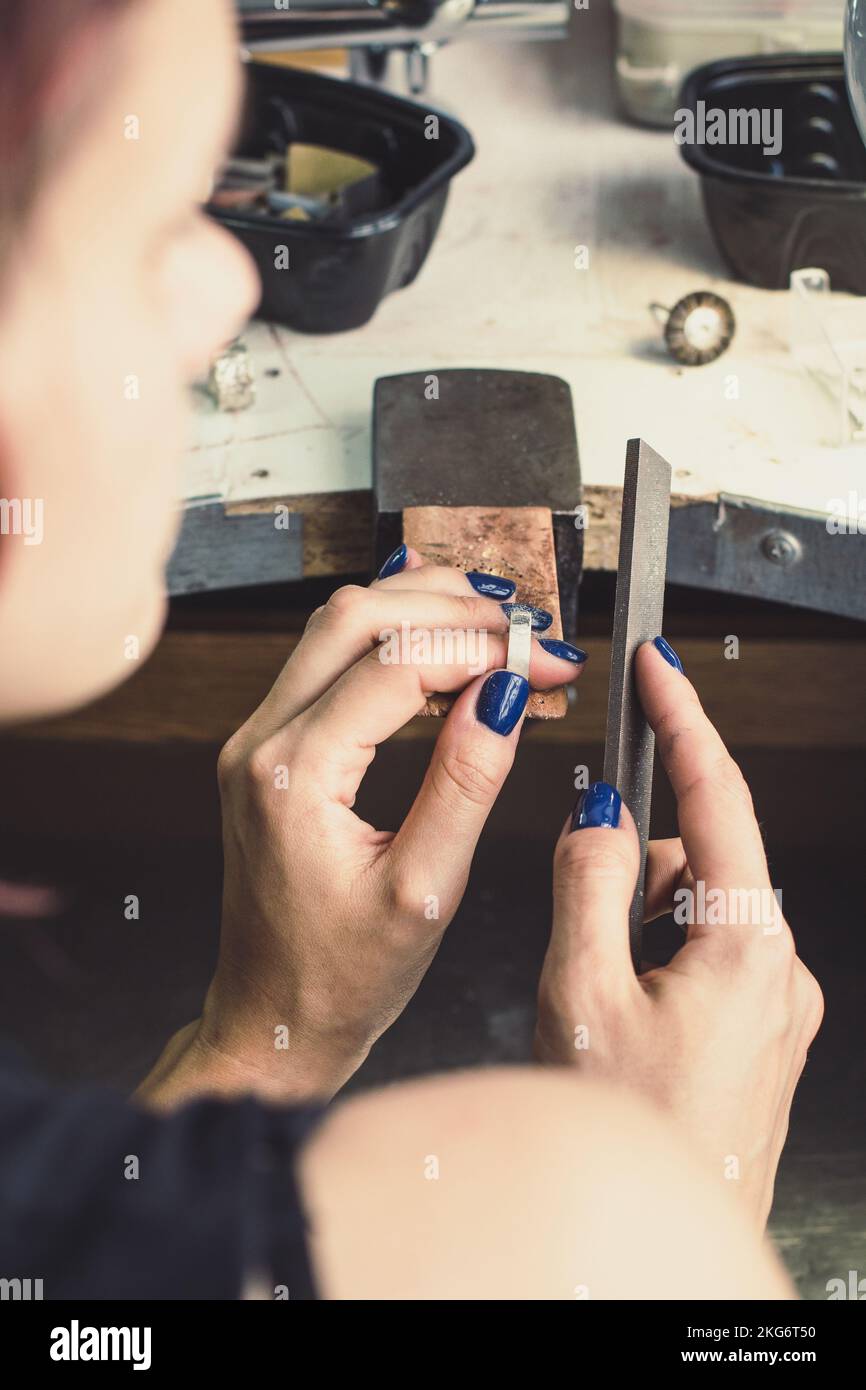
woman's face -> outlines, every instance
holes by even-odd
[[[60,126],[87,92],[74,138],[63,143],[63,156],[51,162],[0,296],[0,719],[55,712],[86,701],[133,673],[159,636],[165,609],[163,570],[178,528],[179,461],[187,436],[187,387],[250,314],[258,294],[254,270],[243,249],[198,210],[236,124],[241,79],[229,0],[131,0],[128,8],[69,50],[52,95],[52,121]]]

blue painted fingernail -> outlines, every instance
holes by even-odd
[[[582,828],[618,828],[621,809],[621,798],[616,788],[604,782],[595,782],[590,785],[578,800],[573,811],[571,827],[572,831]]]
[[[560,639],[539,639],[539,644],[545,651],[554,656],[571,662],[578,665],[586,662],[588,656],[587,652]]]
[[[674,650],[663,636],[657,636],[652,643],[668,663],[681,673],[684,673],[684,668],[680,659]]]
[[[405,543],[401,543],[385,561],[380,570],[377,577],[383,579],[400,572],[405,566],[407,559],[407,547]]]
[[[516,583],[507,579],[482,572],[471,571],[467,573],[467,578],[476,590],[483,595],[498,599],[508,599],[515,593]]]
[[[504,736],[510,734],[520,718],[526,705],[529,688],[527,680],[521,676],[512,672],[501,670],[492,673],[485,681],[480,690],[476,706],[476,718],[493,731]]]
[[[516,605],[512,603],[504,603],[500,605],[508,618],[515,607],[524,607],[531,613],[531,629],[538,632],[545,631],[551,626],[553,620],[552,614],[546,610],[525,605]]]

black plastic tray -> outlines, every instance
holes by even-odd
[[[777,55],[716,61],[692,71],[682,89],[679,106],[696,112],[702,99],[708,109],[777,108],[782,111],[782,141],[779,155],[764,154],[760,145],[681,145],[682,158],[700,175],[707,218],[720,251],[735,275],[748,283],[774,289],[787,288],[792,270],[813,265],[827,270],[833,288],[866,294],[866,150],[859,136],[846,94],[842,55]]]
[[[452,118],[376,88],[255,61],[247,65],[248,87],[241,138],[235,152],[248,157],[284,150],[292,140],[331,146],[370,160],[380,168],[388,194],[384,208],[355,217],[339,225],[291,221],[210,207],[207,212],[244,242],[259,267],[263,289],[258,315],[304,332],[321,333],[351,330],[369,321],[384,296],[413,282],[425,260],[444,212],[451,178],[471,160],[475,151],[469,132]],[[427,138],[431,114],[438,118],[438,139]],[[277,268],[280,246],[288,248],[288,268]]]

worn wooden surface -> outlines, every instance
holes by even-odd
[[[181,533],[167,569],[166,582],[171,596],[215,590],[235,589],[269,583],[285,583],[303,578],[302,516],[291,512],[278,527],[273,509],[247,514],[227,511],[220,501],[184,509]]]
[[[287,506],[290,513],[301,519],[303,554],[303,577],[308,578],[370,573],[372,559],[372,492],[365,490],[300,496],[276,495],[230,503],[225,508],[227,516],[239,516],[263,512],[272,513],[277,505]]]
[[[769,1228],[771,1237],[804,1300],[826,1300],[832,1291],[839,1298],[839,1286],[830,1281],[841,1279],[848,1291],[851,1271],[855,1271],[854,1284],[866,1277],[866,1191],[864,1187],[866,1157],[861,1151],[835,1152],[826,1150],[812,1153],[785,1153],[781,1164]]]
[[[226,506],[226,515],[242,515],[257,512],[272,512],[277,504],[285,505],[302,519],[304,577],[341,576],[348,574],[365,574],[371,571],[373,496],[369,490],[300,495],[282,494],[233,502]],[[619,487],[590,485],[583,488],[582,501],[587,510],[583,563],[586,570],[616,571],[622,494]],[[708,497],[695,498],[673,493],[671,501],[674,507],[716,499]]]
[[[545,609],[553,614],[553,624],[546,635],[562,638],[562,631],[552,527],[551,510],[540,507],[499,508],[430,506],[406,508],[403,513],[403,539],[429,561],[467,571],[477,570],[513,580],[517,586],[514,601]],[[531,691],[527,704],[528,719],[559,719],[565,715],[567,704],[566,693],[562,688],[545,692]],[[425,714],[442,716],[453,704],[453,696],[436,694],[428,698]]]
[[[866,645],[858,641],[774,639],[741,635],[739,660],[725,659],[723,640],[674,636],[676,647],[722,735],[734,748],[855,749],[866,747],[866,724],[862,717],[862,692],[866,685]],[[154,654],[124,686],[78,714],[17,729],[18,738],[51,738],[156,743],[220,743],[240,726],[267,692],[298,640],[298,632],[242,631],[169,631]],[[591,658],[564,719],[530,724],[523,736],[568,745],[604,740],[610,643],[606,637],[583,638]],[[439,732],[439,723],[418,717],[395,736],[399,739],[431,739]]]

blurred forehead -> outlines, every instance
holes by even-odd
[[[232,8],[227,0],[134,0],[128,11],[110,24],[94,48],[93,69],[86,78],[98,88],[83,138],[74,142],[62,169],[55,170],[59,183],[74,183],[76,203],[92,212],[106,208],[114,221],[126,213],[168,210],[172,203],[202,197],[204,180],[225,149],[236,123],[242,81]]]
[[[131,32],[126,43],[128,86],[122,101],[141,109],[143,142],[150,154],[159,149],[160,161],[167,177],[184,173],[188,159],[216,160],[223,151],[235,125],[240,91],[240,68],[232,9],[227,0],[143,0],[129,12],[128,21]]]

